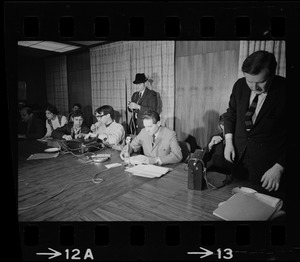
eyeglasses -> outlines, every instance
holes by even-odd
[[[96,115],[95,114],[96,118],[101,118],[106,115],[108,114],[104,114],[102,115]]]

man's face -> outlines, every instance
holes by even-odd
[[[145,88],[145,83],[138,83],[140,84],[136,84],[137,88],[139,92],[144,90]]]
[[[75,116],[77,117],[73,117],[74,126],[77,128],[80,128],[83,122],[83,118],[80,116]]]
[[[159,121],[155,124],[154,124],[152,119],[144,119],[143,122],[145,128],[147,133],[151,136],[157,133],[158,130],[160,126],[160,121]]]
[[[80,108],[79,107],[75,105],[74,107],[73,105],[72,111],[74,112],[78,110],[80,110]]]
[[[256,94],[260,94],[266,91],[267,91],[270,82],[269,71],[268,69],[263,69],[260,73],[256,75],[252,75],[247,73],[244,73],[246,80],[247,84],[251,90],[255,92]]]
[[[20,114],[21,116],[22,121],[24,122],[28,122],[32,115],[30,114],[28,114],[26,110],[21,110]]]
[[[98,111],[95,115],[97,119],[97,121],[103,124],[108,124],[106,123],[110,122],[110,114],[105,114],[102,112],[101,111],[99,115]]]

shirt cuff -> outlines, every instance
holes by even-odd
[[[159,157],[154,158],[156,159],[156,163],[159,165],[162,165],[162,163]]]
[[[225,139],[232,139],[233,138],[233,134],[232,133],[228,133],[226,134],[225,135]]]

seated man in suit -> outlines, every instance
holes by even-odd
[[[45,133],[45,126],[42,120],[39,119],[34,116],[32,110],[28,107],[23,107],[20,112],[21,118],[21,122],[19,123],[18,132],[18,138],[25,139],[38,139],[43,137]]]
[[[114,118],[114,110],[111,106],[107,105],[105,105],[100,107],[95,110],[95,115],[98,121],[94,124],[91,127],[92,132],[91,132],[85,136],[85,140],[92,136],[92,138],[97,137],[102,140],[105,145],[110,147],[122,145],[125,137],[125,131],[123,126],[115,121]]]
[[[128,149],[126,145],[121,152],[120,157],[124,160],[125,156],[128,151],[130,155],[133,151],[136,152],[142,147],[144,155],[148,157],[149,164],[153,164],[162,165],[166,164],[179,163],[182,159],[182,154],[181,149],[179,145],[175,131],[172,130],[166,127],[161,126],[160,117],[158,113],[154,111],[146,111],[143,116],[143,123],[144,127],[141,131],[133,140],[128,146]]]
[[[70,140],[79,138],[83,137],[90,132],[89,128],[83,125],[82,125],[84,117],[82,112],[78,110],[73,113],[71,117],[71,121],[66,124],[63,126],[54,130],[53,131],[51,135],[53,138],[57,139],[61,139]]]

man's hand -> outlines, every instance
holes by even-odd
[[[103,134],[99,134],[98,137],[100,139],[103,141],[105,141],[107,139],[107,135]]]
[[[129,105],[129,108],[132,109],[140,109],[140,105],[136,104],[138,103],[131,102]]]
[[[92,124],[90,128],[92,132],[96,132],[96,125],[94,124]]]
[[[224,152],[224,156],[226,160],[232,163],[233,163],[233,162],[235,158],[235,151],[232,141],[232,139],[226,139]]]
[[[125,159],[130,157],[130,153],[128,151],[128,145],[127,145],[125,146],[124,146],[120,154],[120,158],[123,160],[125,160]]]
[[[91,133],[86,134],[84,137],[85,140],[89,139],[90,137],[93,138],[97,136],[98,135],[93,133],[89,132]]]
[[[209,144],[208,145],[208,150],[211,151],[212,147],[217,144],[221,142],[223,139],[221,136],[216,136],[212,137],[212,138]]]
[[[262,185],[266,190],[271,191],[273,190],[276,191],[278,190],[280,183],[281,176],[284,170],[284,168],[280,165],[277,163],[275,163],[274,166],[267,170],[264,174],[261,179]]]
[[[70,135],[63,135],[62,138],[66,140],[72,140],[72,136]]]

